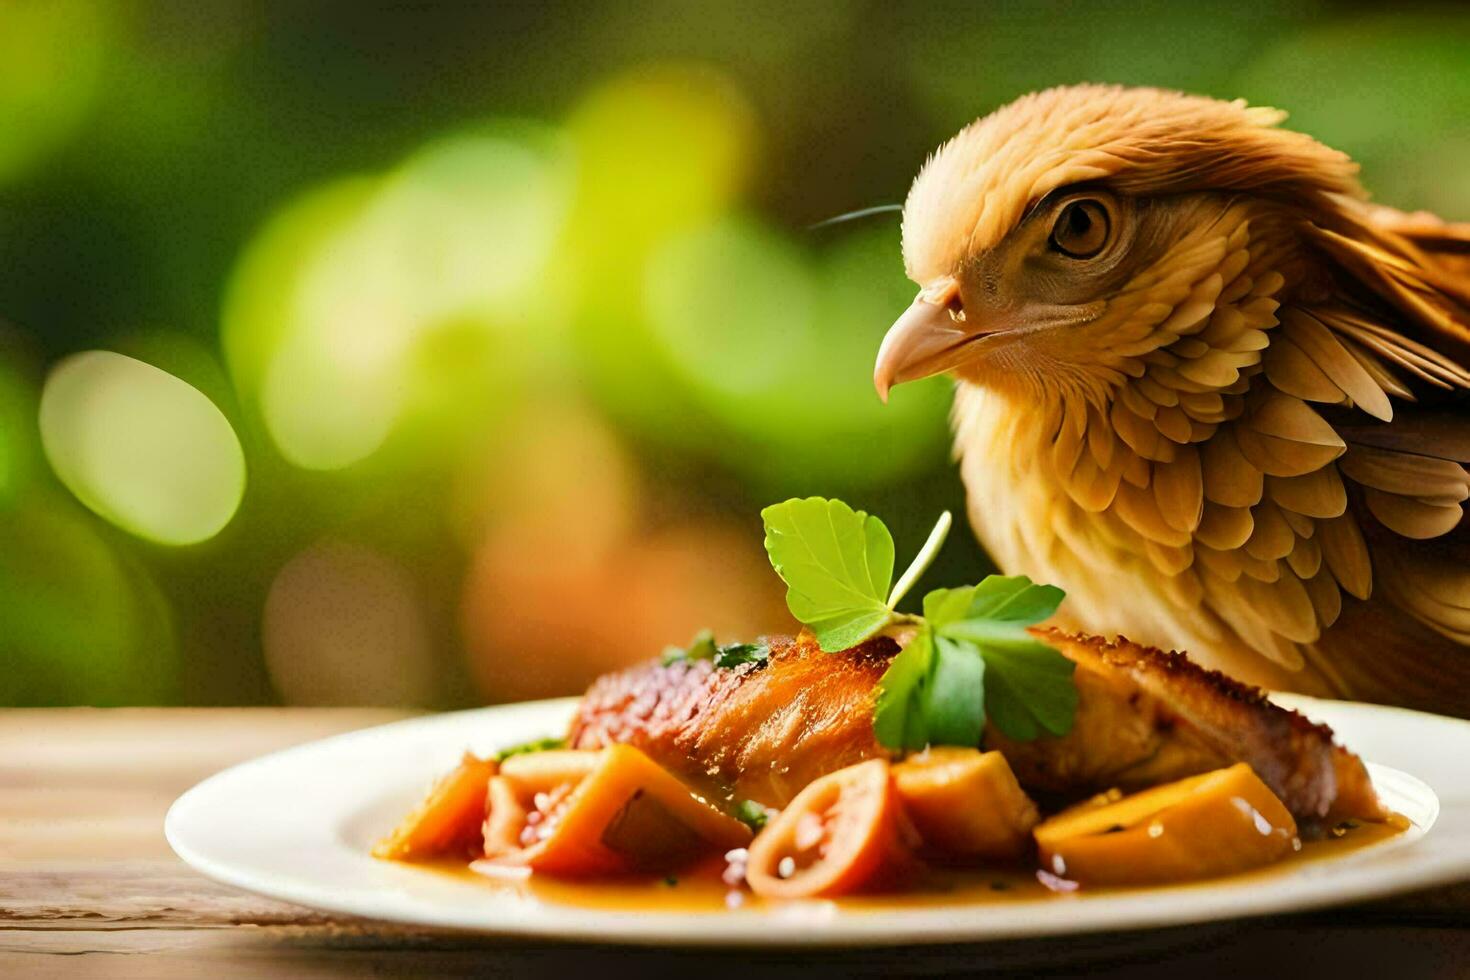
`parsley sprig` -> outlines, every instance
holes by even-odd
[[[500,763],[514,756],[545,751],[564,749],[566,745],[565,739],[557,737],[546,737],[511,746],[494,753],[493,758],[495,762]]]
[[[695,635],[688,647],[682,648],[672,645],[665,648],[662,654],[662,662],[665,666],[682,661],[712,660],[716,668],[731,668],[747,663],[760,663],[769,658],[770,648],[762,643],[736,643],[717,645],[714,640],[713,632],[707,629]]]
[[[1053,615],[1065,594],[1058,588],[1034,583],[1024,576],[990,576],[976,586],[934,590],[924,597],[922,617],[898,613],[895,607],[936,557],[952,521],[945,511],[921,550],[890,591],[895,557],[892,537],[881,520],[838,501],[815,497],[789,500],[763,509],[766,549],[773,566],[787,586],[787,605],[794,616],[811,630],[824,652],[843,651],[894,625],[909,625],[913,634],[880,680],[873,727],[879,743],[894,749],[919,749],[932,744],[978,746],[987,720],[1009,737],[1022,741],[1070,731],[1078,702],[1071,661],[1029,635],[1026,628]]]

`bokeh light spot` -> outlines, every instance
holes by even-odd
[[[418,316],[426,322],[471,316],[524,319],[525,307],[552,256],[571,205],[572,179],[568,150],[552,131],[526,126],[514,131],[477,133],[444,139],[417,153],[388,178],[364,220],[362,234],[380,240],[388,254],[383,256],[414,300]]]
[[[814,285],[802,255],[785,240],[748,220],[729,219],[671,238],[652,258],[647,273],[647,300],[651,324],[673,362],[687,378],[704,387],[737,396],[763,393],[822,353],[813,345]]]
[[[176,697],[178,664],[169,609],[144,567],[122,560],[96,532],[96,524],[71,502],[43,494],[29,494],[0,517],[0,664],[0,704],[37,706],[74,704],[105,705],[161,703]]]
[[[35,431],[31,424],[35,410],[33,396],[5,362],[0,359],[0,507],[4,507],[15,498],[26,478],[30,465],[29,457],[32,450],[28,436]]]
[[[332,470],[352,465],[374,453],[386,440],[400,412],[404,381],[398,365],[402,352],[392,334],[391,314],[382,307],[371,309],[363,307],[356,317],[341,309],[339,325],[359,328],[358,334],[334,343],[335,332],[295,334],[280,348],[267,373],[260,394],[263,417],[284,458],[306,469]]]
[[[524,407],[508,427],[491,435],[492,444],[483,448],[461,471],[453,489],[451,509],[462,540],[470,549],[478,545],[493,526],[495,533],[515,537],[528,554],[539,551],[561,562],[584,564],[602,560],[633,532],[642,497],[637,465],[615,432],[600,418],[576,402],[545,397]]]
[[[335,471],[376,454],[407,416],[455,427],[473,402],[472,393],[507,389],[507,370],[523,350],[542,346],[567,304],[537,299],[571,287],[563,281],[548,285],[548,271],[571,204],[573,183],[567,149],[553,131],[528,125],[477,131],[433,144],[382,180],[335,185],[302,198],[271,221],[241,259],[227,300],[223,329],[232,372],[248,399],[256,400],[267,429],[285,458],[302,468]],[[452,375],[437,370],[446,351],[455,357]]]
[[[264,610],[263,641],[267,667],[277,691],[287,703],[305,705],[419,705],[430,702],[437,672],[426,617],[413,581],[400,566],[368,547],[326,539],[296,556],[281,569],[271,586]]]
[[[618,77],[591,93],[572,115],[567,128],[577,150],[580,178],[578,225],[588,247],[605,253],[614,261],[670,231],[703,223],[729,206],[743,186],[751,168],[757,133],[754,113],[737,87],[723,74],[708,66],[667,64],[646,67]]]
[[[234,431],[219,409],[194,387],[150,365],[109,351],[91,351],[67,357],[52,370],[43,388],[39,413],[43,449],[58,477],[84,504],[112,523],[139,536],[165,544],[184,545],[206,540],[219,532],[236,512],[244,492],[246,463]]]
[[[289,202],[266,223],[245,248],[227,283],[221,323],[221,340],[227,367],[238,391],[252,399],[257,398],[269,364],[295,323],[295,307],[301,281],[316,257],[338,239],[360,217],[380,182],[366,178],[349,178],[326,185]]]
[[[645,293],[646,265],[670,235],[709,224],[735,203],[750,175],[760,135],[754,112],[732,79],[712,67],[695,64],[661,64],[643,67],[615,77],[591,93],[572,114],[566,128],[577,155],[577,196],[564,263],[575,271],[573,339],[600,400],[626,421],[668,443],[687,445],[700,439],[698,427],[690,424],[690,405],[678,396],[677,381],[648,322]]]
[[[0,182],[29,170],[72,135],[94,103],[109,26],[103,4],[93,0],[8,0],[0,5]]]
[[[802,252],[776,233],[744,218],[728,218],[670,238],[650,261],[646,282],[650,326],[675,379],[714,422],[718,431],[704,435],[704,448],[773,492],[836,492],[833,488],[874,485],[943,459],[947,437],[944,420],[950,384],[942,378],[905,387],[885,408],[871,387],[871,366],[885,328],[911,300],[913,288],[902,275],[896,229],[880,228],[850,235],[816,257]],[[667,387],[652,394],[666,405]]]
[[[483,693],[495,702],[578,693],[597,675],[652,657],[670,643],[685,643],[698,629],[711,628],[722,641],[792,630],[780,580],[772,574],[757,532],[728,520],[703,520],[642,533],[624,540],[616,552],[590,562],[582,555],[550,554],[510,526],[487,537],[466,580],[462,614],[471,670]]]
[[[266,307],[275,317],[236,326],[242,333],[252,326],[263,335],[261,375],[256,393],[267,429],[285,458],[303,468],[328,470],[346,467],[372,454],[386,440],[401,411],[405,382],[403,363],[414,337],[414,297],[406,291],[383,241],[360,233],[374,198],[355,187],[310,196],[303,201],[301,224],[285,217],[266,241],[283,249],[278,259],[253,254],[248,259],[262,278],[254,284],[274,300]]]

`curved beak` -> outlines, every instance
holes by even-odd
[[[955,278],[946,276],[927,285],[887,332],[880,347],[874,369],[874,384],[880,398],[885,402],[893,385],[934,375],[952,367],[962,359],[961,348],[977,334],[963,319],[964,314],[957,306],[959,287]]]

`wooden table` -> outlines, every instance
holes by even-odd
[[[1004,971],[1040,956],[1071,960],[1048,976],[1203,977],[1325,976],[1470,977],[1470,884],[1339,910],[1217,926],[995,947],[950,947],[815,954],[788,952],[687,952],[489,940],[321,914],[220,886],[188,870],[169,850],[162,835],[162,815],[179,792],[216,770],[260,753],[401,716],[381,710],[248,709],[69,709],[0,711],[0,977],[173,977],[510,975],[531,976],[661,975],[766,977]]]

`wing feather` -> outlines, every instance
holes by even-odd
[[[1117,325],[1115,343],[1137,363],[1106,410],[1088,413],[1086,433],[1060,434],[1052,454],[1074,500],[1103,517],[1104,534],[1119,547],[1142,552],[1162,594],[1235,632],[1240,641],[1289,670],[1305,666],[1346,692],[1392,691],[1396,673],[1404,686],[1429,691],[1427,667],[1400,661],[1415,655],[1412,644],[1387,643],[1378,663],[1365,667],[1362,638],[1347,632],[1378,610],[1434,656],[1448,649],[1458,671],[1470,664],[1470,626],[1470,545],[1449,544],[1470,537],[1462,516],[1470,485],[1470,227],[1331,198],[1306,233],[1321,267],[1284,293],[1288,280],[1277,267],[1293,260],[1274,238],[1252,242],[1249,222],[1229,210],[1214,231],[1183,244],[1178,266],[1141,275],[1135,286],[1152,291],[1140,323]]]

